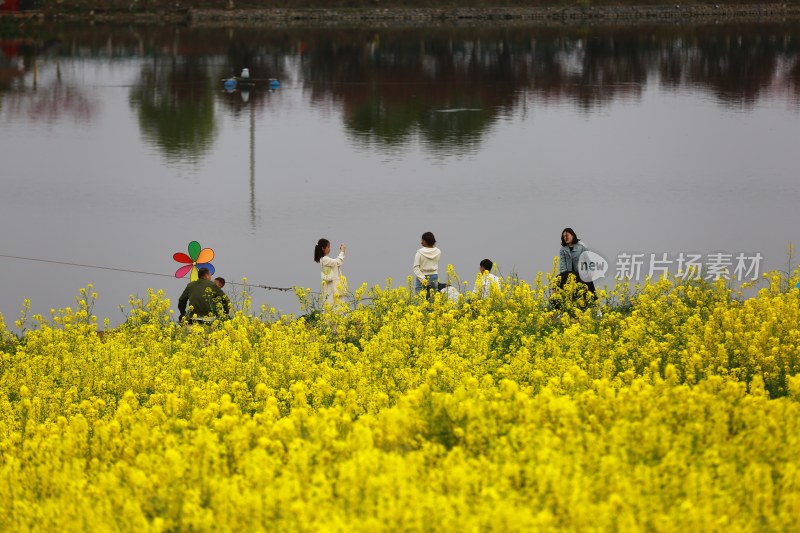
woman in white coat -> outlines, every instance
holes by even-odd
[[[424,289],[429,300],[438,290],[438,265],[441,254],[441,250],[435,246],[436,240],[432,232],[424,232],[421,237],[421,247],[416,253],[412,269],[415,279],[415,294],[420,292]]]
[[[323,238],[318,241],[314,251],[314,260],[319,263],[321,268],[322,292],[322,301],[323,305],[334,305],[337,297],[346,294],[347,288],[341,273],[341,269],[345,256],[345,245],[341,243],[339,256],[335,258],[328,257],[331,248],[329,240]]]

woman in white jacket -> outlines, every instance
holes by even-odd
[[[345,256],[345,245],[341,243],[339,256],[335,258],[328,257],[331,248],[329,240],[323,238],[318,241],[314,251],[314,260],[320,264],[321,270],[321,277],[323,304],[333,306],[337,297],[346,294],[347,288],[341,273],[341,269]]]
[[[438,289],[438,265],[441,251],[435,247],[436,241],[432,232],[425,232],[421,238],[421,243],[422,247],[416,253],[412,270],[415,277],[415,292],[419,293],[424,286],[429,299]]]

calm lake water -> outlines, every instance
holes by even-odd
[[[79,288],[91,282],[100,296],[94,311],[117,325],[130,294],[145,295],[148,288],[163,288],[175,302],[187,281],[173,276],[179,265],[171,257],[193,241],[214,249],[217,274],[234,281],[246,276],[252,284],[317,287],[320,275],[311,250],[320,236],[349,246],[343,270],[353,287],[362,282],[405,284],[422,231],[434,231],[446,262],[471,281],[482,258],[493,258],[504,275],[515,271],[525,280],[551,268],[562,228],[569,226],[610,263],[609,277],[622,268],[621,253],[642,253],[644,275],[654,253],[674,274],[679,254],[699,253],[706,266],[762,256],[758,271],[786,267],[786,244],[800,241],[800,25],[782,24],[552,28],[533,27],[386,29],[200,29],[135,26],[60,26],[2,41],[0,61],[0,254],[137,271],[141,274],[1,257],[0,312],[12,323],[26,297],[38,313],[74,305]],[[297,313],[294,296],[255,288],[254,302]],[[225,92],[221,80],[247,67],[257,83],[248,91]],[[281,87],[271,91],[267,79],[277,79]]]

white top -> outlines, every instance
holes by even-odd
[[[487,271],[477,276],[473,290],[474,293],[482,298],[487,298],[490,294],[492,285],[495,285],[499,290],[502,286],[502,280],[497,276]]]
[[[441,293],[445,295],[448,299],[452,301],[457,302],[461,296],[457,288],[450,286],[448,286],[440,290]]]
[[[331,258],[327,256],[320,258],[322,286],[322,300],[324,304],[334,306],[336,302],[336,295],[341,296],[347,292],[347,287],[342,283],[341,268],[345,256],[344,252],[340,252],[336,258]]]
[[[345,252],[341,251],[340,252],[336,259],[326,256],[320,257],[321,275],[322,281],[328,283],[336,282],[341,276],[341,266],[343,263],[345,256]]]
[[[424,280],[426,275],[438,274],[438,264],[441,252],[437,247],[421,247],[416,253],[412,270],[414,275],[420,280]]]

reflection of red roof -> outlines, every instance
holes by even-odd
[[[0,4],[0,11],[19,11],[19,6],[20,0],[4,0],[2,4]]]

